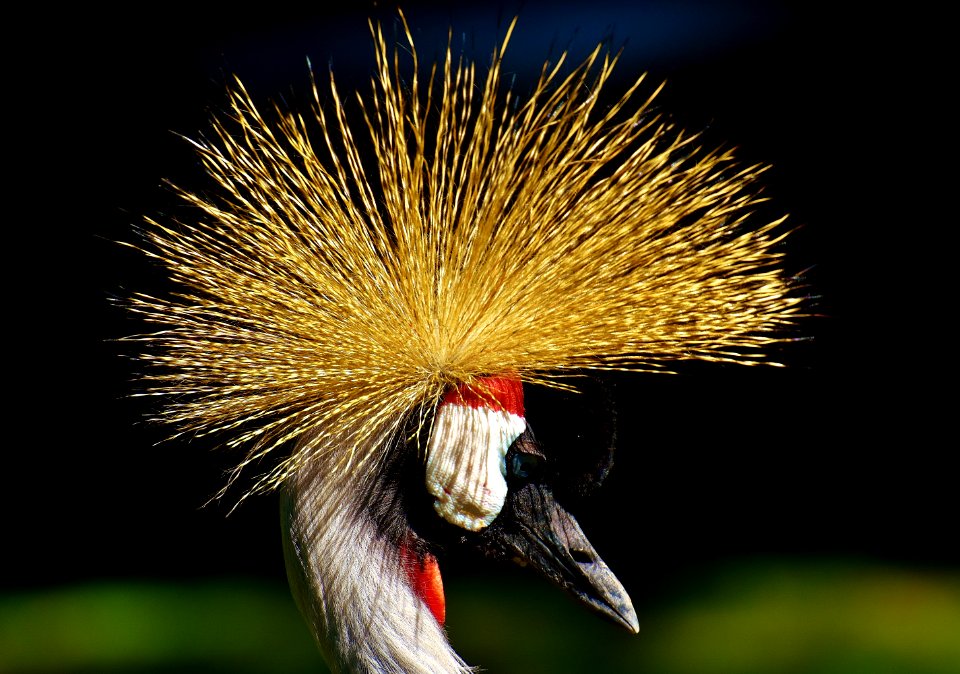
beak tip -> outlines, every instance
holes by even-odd
[[[632,634],[639,634],[639,622],[635,610],[629,602],[625,605],[621,605],[617,607],[616,612],[619,623]]]

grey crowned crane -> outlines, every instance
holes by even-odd
[[[754,223],[759,166],[739,166],[729,151],[709,151],[651,111],[652,93],[632,106],[643,79],[609,104],[600,95],[617,60],[599,46],[582,64],[566,71],[563,61],[543,66],[538,83],[523,98],[501,84],[501,62],[513,24],[484,72],[450,53],[424,75],[408,28],[402,46],[391,50],[380,26],[371,25],[378,69],[370,96],[344,100],[331,77],[328,89],[313,84],[309,115],[277,108],[263,115],[238,81],[230,90],[229,113],[212,120],[212,134],[193,143],[215,189],[179,192],[196,217],[188,221],[146,220],[142,250],[164,268],[177,289],[167,296],[133,295],[127,305],[159,329],[141,336],[148,392],[165,398],[161,419],[186,432],[218,435],[247,454],[233,475],[255,466],[262,471],[246,495],[281,489],[288,573],[295,597],[333,670],[348,672],[470,672],[446,639],[439,553],[447,546],[468,546],[489,557],[527,564],[630,630],[637,631],[637,617],[622,586],[601,560],[554,492],[564,469],[560,454],[580,449],[541,443],[525,417],[524,389],[577,390],[586,371],[669,369],[684,358],[750,364],[767,363],[766,347],[784,340],[803,310],[776,247],[784,235],[782,221]],[[401,54],[412,61],[406,79]]]

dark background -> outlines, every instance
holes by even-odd
[[[805,340],[782,350],[783,369],[691,364],[675,376],[617,376],[621,447],[611,479],[580,515],[586,531],[642,608],[672,579],[727,561],[768,557],[867,560],[906,568],[957,569],[956,470],[946,466],[950,408],[927,380],[949,383],[945,320],[935,295],[938,252],[953,221],[940,211],[940,179],[926,157],[941,135],[925,90],[927,34],[941,19],[915,10],[856,12],[803,3],[493,3],[459,7],[419,2],[404,5],[423,60],[441,56],[448,25],[465,51],[483,64],[513,13],[521,17],[506,60],[522,93],[545,59],[568,47],[574,64],[601,38],[625,50],[610,90],[622,90],[642,71],[668,83],[659,106],[688,129],[703,130],[708,144],[735,144],[744,160],[770,163],[765,192],[798,229],[787,245],[788,263],[808,283],[814,317],[800,328]],[[153,6],[38,16],[7,28],[28,38],[9,82],[7,107],[19,124],[6,130],[17,160],[8,167],[8,335],[15,379],[10,391],[1,593],[19,593],[108,579],[186,580],[228,576],[284,579],[275,497],[253,498],[228,517],[229,503],[207,503],[234,459],[200,442],[161,442],[164,432],[141,422],[150,409],[134,392],[135,367],[122,359],[116,339],[140,329],[108,299],[162,284],[142,258],[114,242],[135,240],[132,229],[145,216],[175,212],[178,205],[161,180],[203,189],[207,187],[184,136],[197,136],[219,105],[230,73],[238,74],[257,100],[306,98],[308,56],[322,80],[330,63],[341,91],[367,90],[372,56],[366,18],[370,14],[394,26],[392,6],[359,3],[355,10],[302,10],[276,3],[244,9],[237,5]]]

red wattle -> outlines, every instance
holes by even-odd
[[[445,622],[445,600],[441,576],[436,557],[427,552],[422,558],[415,552],[405,545],[401,545],[400,551],[402,563],[410,583],[415,593],[427,606],[439,624],[443,626]]]

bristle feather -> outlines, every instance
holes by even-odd
[[[755,186],[764,166],[738,166],[729,150],[709,152],[650,110],[659,87],[630,112],[643,77],[613,104],[601,110],[599,97],[618,59],[599,48],[564,76],[565,53],[555,64],[545,64],[535,87],[522,102],[511,89],[502,94],[501,63],[515,20],[494,55],[484,82],[478,86],[476,68],[447,54],[422,82],[411,32],[403,22],[414,74],[403,84],[399,48],[390,51],[380,27],[371,24],[378,67],[371,97],[359,97],[363,125],[353,125],[331,74],[326,105],[311,74],[312,115],[275,111],[276,121],[266,120],[238,79],[230,90],[228,114],[213,121],[211,140],[191,140],[218,193],[177,192],[198,214],[190,222],[146,220],[146,254],[163,265],[179,290],[167,298],[135,293],[127,305],[158,331],[134,338],[148,348],[139,358],[151,365],[146,392],[168,398],[163,419],[193,433],[227,433],[230,445],[249,450],[238,472],[309,432],[312,440],[260,477],[253,490],[272,490],[305,464],[324,454],[338,470],[381,459],[366,453],[371,438],[393,435],[411,414],[437,403],[446,387],[506,372],[525,381],[561,385],[556,378],[585,369],[669,370],[674,361],[692,359],[749,364],[769,363],[763,349],[786,340],[803,307],[782,270],[783,220],[752,226],[751,210],[763,200]],[[355,133],[366,132],[375,161],[368,160]]]

